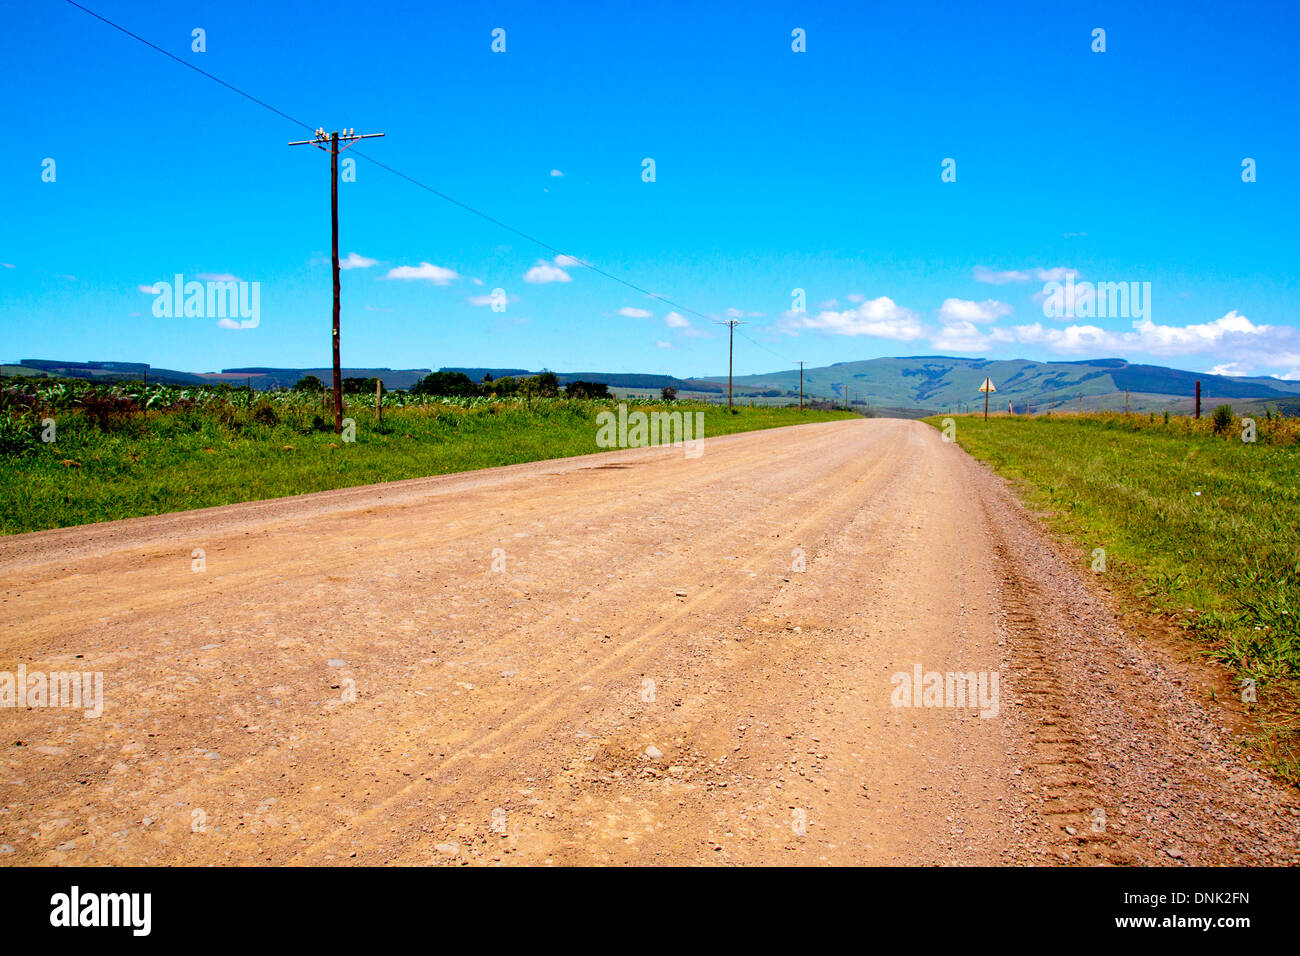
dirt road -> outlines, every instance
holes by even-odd
[[[1155,643],[1125,634],[1089,579],[1042,535],[998,480],[923,423],[856,419],[709,439],[699,459],[672,448],[642,449],[13,537],[0,541],[0,671],[103,673],[103,716],[63,707],[0,708],[0,864],[108,863],[697,864],[1295,863],[1300,852],[1300,803],[1245,762],[1194,673]],[[917,670],[987,677],[978,706],[895,706]]]

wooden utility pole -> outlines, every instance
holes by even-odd
[[[382,390],[383,386],[382,379],[376,379],[376,426],[382,425]]]
[[[734,330],[735,326],[742,323],[738,320],[732,319],[724,322],[729,328],[729,361],[728,384],[728,410],[732,411],[732,392],[733,360]]]
[[[803,368],[805,363],[802,360],[798,362],[800,369],[799,392],[799,407],[802,412],[803,406]]]
[[[357,134],[350,128],[341,134],[337,131],[327,134],[322,127],[316,132],[313,140],[291,142],[287,145],[313,145],[330,153],[331,187],[331,206],[333,297],[332,346],[333,356],[333,391],[336,434],[341,434],[343,414],[340,357],[340,268],[338,248],[338,154],[360,139],[381,137],[386,134]]]
[[[1197,379],[1195,387],[1195,416],[1198,420],[1201,416],[1201,382]]]

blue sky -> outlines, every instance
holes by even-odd
[[[315,3],[311,17],[271,3],[85,0],[85,6],[310,125],[388,134],[360,148],[391,166],[553,245],[709,318],[678,310],[561,259],[361,160],[356,181],[340,184],[341,253],[360,264],[343,272],[344,364],[414,368],[453,365],[709,374],[726,373],[726,329],[708,319],[743,316],[735,354],[738,374],[891,355],[941,354],[1058,359],[1117,356],[1198,370],[1300,377],[1296,252],[1300,7],[1291,3],[553,3]],[[252,365],[317,366],[329,364],[328,156],[312,147],[286,147],[305,131],[57,0],[6,6],[0,45],[10,128],[0,165],[6,228],[0,236],[0,358],[128,359],[197,372]],[[257,328],[226,328],[214,318],[155,317],[149,287],[178,273],[261,283]],[[1045,283],[1069,275],[1079,282],[1151,283],[1145,315],[1091,315],[1045,316]],[[478,303],[500,287],[508,297],[504,313]],[[492,29],[506,30],[506,53],[492,53]],[[206,52],[191,51],[193,28],[206,31]],[[793,29],[806,31],[806,53],[791,50]],[[1243,159],[1255,160],[1256,182],[1242,182]],[[1094,28],[1105,29],[1105,53],[1092,52]],[[42,182],[44,159],[55,159],[55,182]],[[655,160],[655,182],[643,182],[643,158]],[[947,159],[955,160],[956,182],[940,180]],[[794,311],[793,289],[805,290],[806,311]]]

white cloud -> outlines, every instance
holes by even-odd
[[[360,255],[354,252],[350,252],[346,258],[340,261],[340,269],[344,270],[356,268],[368,268],[378,264],[378,260],[368,258]]]
[[[862,335],[878,337],[899,341],[911,341],[922,337],[924,333],[920,321],[912,311],[898,305],[890,297],[882,296],[862,303],[856,308],[843,311],[823,311],[814,316],[804,313],[786,312],[782,330],[794,334],[800,329],[811,329],[839,335],[858,336]]]
[[[673,347],[671,343],[664,341],[657,341],[656,344],[658,348],[665,349],[672,349]]]
[[[973,271],[974,281],[991,284],[1003,284],[1028,281],[1031,277],[1027,272],[1019,271],[1006,271],[996,272],[983,266],[977,266]]]
[[[216,324],[219,328],[226,329],[240,329],[241,325],[238,321],[228,318],[220,318]]]
[[[527,283],[542,284],[554,282],[568,282],[572,280],[567,272],[557,266],[542,260],[538,260],[537,264],[526,272],[523,278]],[[572,257],[556,256],[557,260],[563,259],[567,260]]]
[[[549,175],[555,178],[559,178],[564,176],[563,172],[557,169],[552,169]]]
[[[953,323],[988,323],[996,321],[998,318],[1012,314],[1014,310],[1010,305],[991,299],[979,302],[954,298],[947,298],[939,310],[940,319],[946,324]]]
[[[686,328],[690,327],[690,321],[675,311],[671,311],[665,315],[664,319],[667,326],[671,328]]]
[[[975,281],[996,285],[1026,282],[1032,279],[1040,281],[1064,281],[1067,276],[1079,277],[1077,271],[1068,267],[1036,268],[1025,270],[993,271],[983,266],[978,266],[972,271]]]
[[[390,279],[413,280],[427,280],[433,284],[443,286],[460,277],[454,270],[434,265],[423,261],[419,266],[401,266],[390,269],[385,278]]]
[[[1096,326],[1073,325],[1063,329],[1046,329],[1038,322],[1028,325],[1018,326],[1013,330],[1017,342],[1045,345],[1059,352],[1081,353],[1085,352],[1113,354],[1123,351],[1130,343],[1125,341],[1125,336],[1135,337],[1133,333],[1114,333]]]
[[[618,310],[618,314],[630,318],[651,318],[652,312],[643,309],[632,307],[623,307]]]
[[[1241,363],[1235,362],[1230,362],[1223,364],[1217,365],[1210,370],[1208,374],[1226,376],[1238,376],[1250,374],[1250,373],[1241,367]]]
[[[845,296],[850,301],[856,303],[861,303],[865,301],[865,295],[858,293],[851,293]]]
[[[1278,333],[1294,344],[1297,337],[1295,330],[1256,325],[1235,310],[1212,322],[1182,327],[1157,325],[1148,318],[1134,323],[1144,350],[1156,355],[1180,355],[1197,353],[1231,344],[1238,345],[1259,342],[1265,337],[1276,340]]]
[[[0,263],[0,266],[9,269],[13,269],[17,267],[13,264],[7,263]]]
[[[745,313],[741,310],[733,307],[730,307],[725,310],[725,316],[730,319],[738,319],[743,318]]]
[[[1073,325],[1063,328],[1046,328],[1040,323],[1015,327],[1013,331],[1016,342],[1043,345],[1058,352],[1079,354],[1132,356],[1136,354],[1165,358],[1198,355],[1212,356],[1217,366],[1234,368],[1233,374],[1253,374],[1255,370],[1292,368],[1300,362],[1300,332],[1292,327],[1257,324],[1234,310],[1213,321],[1182,326],[1159,325],[1148,319],[1134,321],[1131,330],[1109,330],[1093,325]]]
[[[991,328],[984,332],[973,321],[957,321],[944,325],[937,334],[931,338],[931,344],[938,350],[949,352],[970,353],[987,351],[995,345],[1013,341],[1013,335],[1008,331],[997,328]]]
[[[553,261],[555,265],[566,268],[581,267],[583,262],[575,257],[564,254],[560,254],[555,256]]]

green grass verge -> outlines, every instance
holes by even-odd
[[[1029,504],[1047,513],[1049,524],[1082,548],[1084,565],[1091,566],[1096,548],[1104,548],[1108,582],[1147,610],[1169,613],[1193,635],[1207,655],[1228,665],[1239,679],[1253,679],[1265,733],[1259,741],[1278,771],[1294,783],[1300,783],[1300,737],[1296,723],[1300,686],[1300,446],[1241,442],[1239,429],[1221,435],[1192,431],[1175,418],[1168,427],[1125,421],[1124,416],[1000,417],[985,422],[975,416],[954,416],[956,442],[1017,484]],[[943,417],[925,419],[942,428]]]
[[[598,452],[596,414],[617,406],[593,401],[539,400],[531,406],[519,403],[462,408],[438,405],[385,410],[382,430],[376,428],[373,408],[348,409],[356,424],[356,441],[344,444],[332,431],[312,431],[309,420],[319,409],[287,410],[278,424],[258,424],[251,411],[229,408],[137,414],[100,429],[75,410],[56,413],[57,443],[36,445],[23,454],[6,454],[0,462],[0,533],[8,534],[240,502]],[[636,405],[629,411],[704,411],[704,437],[848,417],[847,413],[744,407],[729,415],[724,407],[679,403],[673,406]]]

